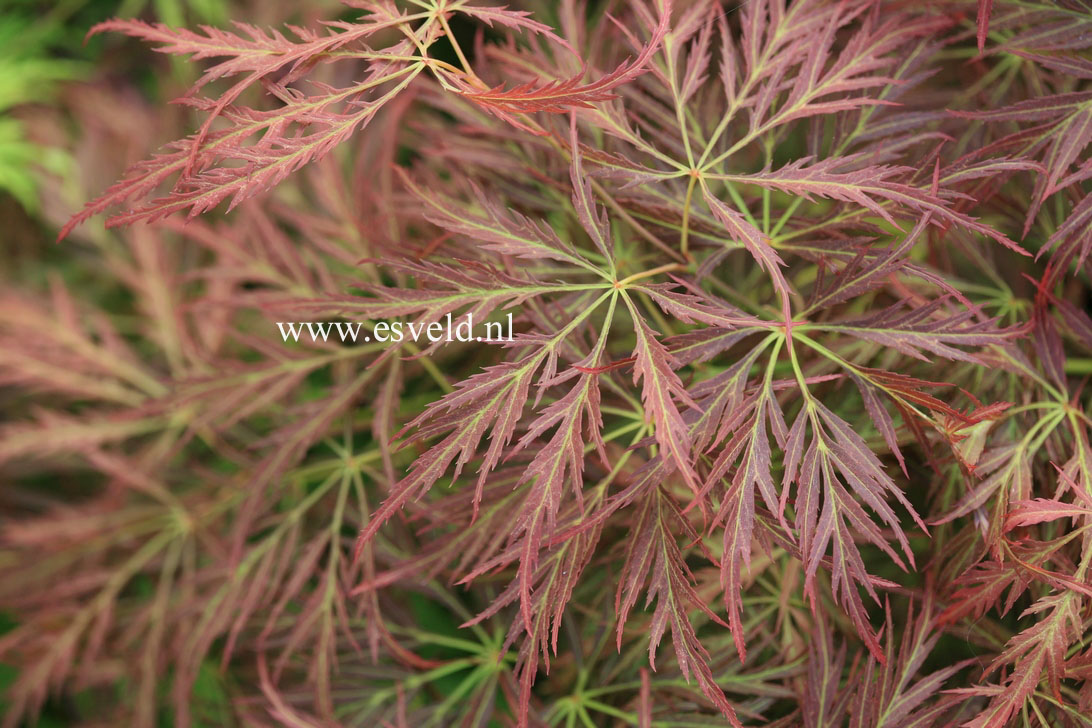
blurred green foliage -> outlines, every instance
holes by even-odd
[[[23,104],[47,102],[55,92],[58,82],[77,78],[85,72],[86,67],[81,61],[63,57],[65,28],[52,20],[34,19],[0,4],[0,66],[0,190],[9,193],[30,212],[37,209],[34,167],[39,164],[54,172],[62,170],[66,157],[60,150],[43,149],[27,140],[23,124],[10,112]]]
[[[110,17],[153,17],[170,25],[181,25],[189,23],[223,24],[227,22],[229,4],[223,0],[22,0],[0,0],[0,193],[10,195],[31,214],[39,209],[36,178],[42,172],[64,176],[71,168],[71,158],[64,150],[44,147],[32,142],[18,116],[19,107],[32,104],[49,104],[61,91],[63,82],[88,77],[105,44],[100,41],[86,42],[86,30],[95,23]]]

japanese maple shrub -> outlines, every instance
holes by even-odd
[[[0,455],[17,487],[33,490],[5,526],[1,601],[16,623],[0,642],[3,660],[16,666],[7,726],[36,713],[50,694],[93,689],[117,725],[175,724],[465,726],[510,725],[1083,726],[1092,714],[1092,458],[1087,379],[1092,370],[1088,251],[1092,248],[1092,8],[1084,1],[823,0],[532,2],[517,10],[462,0],[345,0],[352,12],[321,27],[180,29],[138,20],[110,20],[92,31],[125,34],[202,63],[203,74],[180,103],[198,118],[192,132],[137,165],[69,222],[60,236],[90,240],[126,295],[108,306],[57,283],[50,295],[12,290],[0,310],[2,382],[35,393],[6,425]],[[517,335],[509,344],[281,340],[276,320],[430,323],[469,313],[482,322],[513,314]],[[216,719],[195,686],[222,696]],[[109,232],[82,223],[110,209]],[[42,498],[43,478],[69,483]]]

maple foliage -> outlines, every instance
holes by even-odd
[[[5,725],[39,714],[54,695],[124,685],[105,721],[148,727],[168,708],[177,726],[206,724],[194,687],[215,679],[229,697],[223,725],[622,725],[931,726],[1088,725],[1092,707],[1092,455],[1088,378],[1092,371],[1092,162],[1092,6],[1083,0],[822,0],[535,2],[492,7],[469,0],[345,0],[346,13],[319,26],[178,28],[139,19],[107,20],[90,33],[131,37],[201,68],[167,118],[178,138],[121,172],[121,179],[57,225],[65,246],[88,246],[121,294],[102,301],[57,277],[46,291],[19,284],[0,300],[0,384],[16,406],[0,427],[0,473],[11,473],[15,514],[1,529],[0,603],[17,621],[0,639],[0,660],[18,665]],[[467,313],[482,322],[512,316],[517,334],[505,343],[278,339],[275,321],[402,322],[417,331]],[[80,144],[114,152],[122,143],[91,124]],[[64,481],[60,497],[42,497],[41,480]]]

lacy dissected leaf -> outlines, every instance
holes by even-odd
[[[976,311],[958,308],[951,310],[944,299],[936,299],[916,308],[907,308],[900,303],[861,318],[822,325],[823,330],[869,340],[892,348],[909,356],[925,360],[924,351],[952,360],[977,361],[974,355],[956,347],[982,347],[992,345],[1001,345],[1022,333],[1020,329],[1013,327],[999,328],[994,320],[985,318]]]
[[[984,50],[988,33],[990,18],[993,8],[993,0],[978,0],[977,15],[977,41],[978,49],[980,53]]]
[[[416,437],[423,438],[450,430],[441,442],[433,446],[415,461],[409,474],[394,486],[392,496],[385,501],[361,536],[361,544],[369,541],[380,526],[407,503],[418,498],[446,473],[450,464],[455,463],[454,477],[458,477],[461,470],[476,454],[479,442],[488,430],[493,429],[492,443],[480,472],[478,501],[485,476],[500,460],[502,447],[508,443],[523,412],[533,379],[547,357],[544,348],[516,362],[502,364],[459,383],[456,390],[437,402],[408,426],[418,428]]]
[[[815,311],[843,302],[886,284],[891,276],[909,265],[907,255],[920,238],[927,222],[924,218],[900,242],[882,250],[862,249],[839,271],[828,279],[819,279],[812,290],[804,316]]]
[[[695,497],[699,497],[701,489],[692,460],[692,447],[688,430],[678,406],[698,408],[673,369],[673,358],[644,320],[627,294],[625,299],[634,320],[636,337],[636,345],[633,352],[634,362],[634,383],[642,383],[642,398],[647,418],[654,423],[656,439],[666,454],[666,458],[679,472],[694,493]]]
[[[649,661],[654,667],[656,649],[665,631],[670,627],[676,658],[687,681],[693,673],[702,691],[724,714],[733,725],[741,725],[710,670],[708,652],[699,640],[688,615],[694,609],[700,610],[716,623],[720,621],[695,592],[691,582],[692,576],[678,547],[672,524],[681,525],[685,536],[695,541],[697,536],[687,524],[677,507],[659,487],[653,487],[637,506],[638,514],[627,551],[616,600],[616,609],[620,616],[617,637],[620,645],[625,618],[636,604],[640,592],[647,582],[647,605],[657,602],[650,623]]]
[[[740,242],[771,279],[771,283],[781,299],[782,313],[786,322],[791,321],[790,294],[792,289],[781,270],[785,263],[770,243],[769,238],[747,220],[745,216],[713,195],[703,179],[702,189],[705,200],[717,220],[723,225],[731,239]]]
[[[898,516],[886,500],[893,496],[924,527],[908,500],[858,433],[820,402],[809,397],[807,405],[789,430],[785,440],[785,463],[782,503],[790,483],[796,484],[795,522],[804,556],[805,592],[816,600],[814,577],[828,548],[832,551],[831,589],[835,597],[849,615],[866,644],[879,661],[885,659],[858,591],[858,585],[878,603],[878,598],[856,542],[859,537],[881,549],[897,566],[906,567],[894,547],[897,543],[912,567],[915,559]],[[858,501],[867,505],[891,531],[894,545],[869,516]]]
[[[545,538],[556,533],[556,521],[567,479],[570,483],[573,497],[579,506],[583,506],[584,443],[588,441],[595,444],[605,460],[604,445],[600,432],[602,423],[598,377],[586,370],[566,394],[545,408],[542,413],[530,426],[510,453],[509,458],[538,440],[546,431],[556,426],[555,432],[533,458],[521,476],[518,485],[530,482],[531,486],[518,516],[512,523],[509,539],[522,538],[518,575],[521,612],[528,635],[544,645],[546,639],[535,630],[532,617],[532,588]],[[601,334],[596,346],[584,361],[584,367],[593,369],[599,365],[606,343],[606,336]],[[561,606],[555,607],[553,645],[556,654],[557,634]],[[615,303],[613,299],[606,320],[611,321]],[[587,431],[582,423],[587,419]]]
[[[803,724],[807,728],[819,728],[832,722],[838,722],[842,720],[851,696],[850,691],[842,689],[841,675],[845,664],[847,650],[845,643],[835,649],[833,634],[821,621],[813,639],[809,639],[807,646],[809,656],[805,690],[800,702]]]
[[[1092,45],[1087,33],[1092,27],[1092,21],[1088,16],[1088,3],[1084,0],[1063,0],[1059,2],[1035,2],[1021,3],[1011,6],[998,4],[998,10],[992,13],[991,29],[1012,33],[998,44],[997,50],[1012,51],[1033,49],[1038,51],[1053,52],[1077,51],[1088,48]]]
[[[966,493],[937,523],[943,523],[968,514],[983,506],[998,492],[1017,500],[1025,499],[1031,494],[1032,478],[1032,464],[1035,441],[1031,438],[1026,438],[1018,442],[986,450],[976,462],[974,472],[982,479],[970,484]]]
[[[386,499],[361,535],[360,544],[368,542],[383,523],[409,502],[421,497],[455,462],[453,479],[457,479],[463,467],[475,457],[480,440],[490,430],[490,443],[480,467],[474,502],[480,503],[486,476],[500,462],[522,416],[532,383],[541,370],[541,382],[549,382],[555,377],[559,349],[572,331],[597,307],[597,303],[588,307],[555,335],[538,341],[534,350],[517,360],[496,365],[457,384],[455,390],[433,403],[420,415],[403,428],[403,432],[414,430],[412,441],[420,441],[445,433],[444,438],[415,460],[407,476],[394,485],[391,496]],[[567,455],[569,451],[558,444],[558,451]],[[543,481],[544,496],[550,494]],[[555,502],[558,493],[552,492]]]
[[[1007,613],[1021,595],[1025,593],[1033,578],[1032,574],[1020,568],[1016,564],[993,561],[986,561],[975,565],[971,570],[960,576],[950,597],[948,606],[936,616],[937,624],[950,624],[968,616],[977,619],[988,610],[998,608],[1001,614]]]
[[[312,301],[298,301],[295,305],[302,310],[320,311],[326,314],[364,316],[376,320],[415,315],[422,328],[445,317],[448,313],[463,311],[477,321],[485,321],[497,310],[521,305],[531,298],[552,294],[578,293],[595,287],[576,284],[545,283],[505,273],[491,266],[465,260],[457,265],[409,261],[393,261],[386,264],[390,271],[403,273],[415,281],[417,287],[401,286],[366,285],[361,287],[368,296],[332,296]]]
[[[1010,504],[1010,510],[1006,518],[1005,527],[1006,531],[1035,524],[1047,522],[1065,518],[1078,519],[1086,519],[1092,516],[1092,510],[1083,505],[1041,498],[1024,501],[1020,501]]]
[[[242,89],[257,79],[282,71],[288,72],[279,80],[285,84],[297,78],[304,66],[354,55],[371,60],[383,58],[383,52],[375,52],[363,44],[362,40],[380,31],[405,24],[412,18],[398,10],[394,4],[385,0],[358,3],[357,7],[367,10],[367,16],[352,22],[334,21],[326,22],[327,30],[323,33],[297,26],[286,26],[297,39],[291,39],[278,30],[264,30],[252,24],[234,21],[237,32],[201,25],[200,33],[183,28],[173,29],[162,23],[149,23],[134,19],[114,19],[92,26],[89,35],[107,32],[118,32],[156,44],[159,52],[176,55],[189,55],[193,61],[221,57],[229,58],[210,66],[195,84],[194,91],[217,79],[248,72],[248,77],[221,97],[221,110],[237,98]]]
[[[738,308],[696,287],[683,279],[678,279],[676,284],[643,284],[633,286],[633,290],[645,293],[665,312],[685,323],[691,324],[700,323],[708,326],[731,330],[746,327],[753,329],[769,327],[767,323],[756,317],[747,314]],[[681,286],[685,291],[675,290]]]
[[[524,595],[523,573],[526,568],[521,561],[521,576],[510,583],[489,608],[480,613],[471,623],[478,623],[499,613],[508,605],[525,598],[532,601],[527,609],[531,619],[529,623],[523,615],[512,623],[505,640],[505,646],[514,643],[521,634],[528,634],[519,653],[520,690],[519,699],[521,710],[528,712],[531,696],[531,688],[535,679],[540,656],[549,670],[551,654],[558,655],[558,640],[565,611],[581,578],[593,555],[601,534],[601,524],[581,531],[557,546],[549,549],[543,558],[536,561],[536,568],[530,578],[534,590]],[[504,558],[519,558],[522,549],[506,549],[513,554]]]
[[[208,114],[197,134],[168,146],[168,151],[131,168],[125,178],[89,204],[62,229],[61,238],[90,216],[130,200],[148,195],[178,172],[179,176],[170,195],[149,201],[137,210],[114,218],[113,225],[152,220],[186,209],[194,216],[231,197],[232,206],[282,181],[291,172],[323,156],[368,122],[383,105],[405,88],[423,68],[406,55],[413,44],[404,38],[383,54],[358,43],[377,32],[398,27],[425,16],[403,14],[389,2],[368,2],[369,16],[361,22],[330,22],[331,29],[323,35],[292,26],[297,42],[276,31],[266,32],[242,22],[236,26],[245,36],[205,26],[203,34],[132,20],[112,20],[94,27],[91,32],[118,31],[161,45],[157,50],[201,58],[229,56],[206,71],[193,88],[194,93],[213,80],[242,73],[247,75],[215,100],[188,95],[182,101]],[[316,82],[320,93],[309,96],[290,86],[318,62],[348,58],[370,60],[367,76],[354,86],[339,88]],[[271,112],[232,106],[247,88],[276,74],[280,77],[266,87],[283,105]],[[212,123],[223,116],[231,125],[227,130],[213,131]]]
[[[573,115],[571,127],[570,146],[572,157],[571,177],[573,192],[572,201],[581,225],[588,234],[596,248],[613,266],[614,258],[614,242],[606,212],[597,206],[590,181],[585,177],[582,161],[582,153],[577,136],[576,119]]]
[[[1066,219],[1057,229],[1048,241],[1047,245],[1056,249],[1055,257],[1059,264],[1059,268],[1063,268],[1062,263],[1067,263],[1070,257],[1076,257],[1079,265],[1083,265],[1092,249],[1092,195],[1087,195],[1074,205]]]
[[[950,678],[968,665],[970,661],[954,663],[923,676],[918,675],[927,659],[935,653],[941,634],[932,630],[933,608],[932,595],[928,593],[916,620],[913,605],[909,607],[902,638],[896,649],[895,630],[891,609],[887,606],[885,665],[879,666],[871,657],[860,680],[860,687],[853,705],[849,708],[851,728],[880,728],[898,726],[906,728],[921,728],[934,724],[951,709],[952,697],[934,700],[941,688]]]
[[[504,211],[479,189],[475,189],[475,199],[482,208],[481,213],[473,212],[464,204],[429,193],[416,186],[403,174],[406,183],[427,208],[426,216],[430,221],[446,230],[463,235],[482,243],[484,248],[495,253],[530,259],[546,258],[569,263],[594,272],[598,271],[574,249],[571,243],[562,240],[552,228],[513,211]]]
[[[735,432],[713,464],[707,482],[713,483],[723,478],[731,466],[735,467],[730,483],[723,495],[714,523],[723,526],[721,569],[721,578],[732,636],[741,661],[747,654],[742,611],[743,569],[750,566],[755,514],[755,491],[757,487],[770,513],[782,513],[773,478],[772,456],[767,427],[771,425],[780,447],[785,444],[785,423],[772,387],[772,367],[767,367],[766,375],[748,396],[748,375],[765,346],[758,346],[729,369],[702,385],[700,392],[711,392],[708,399],[700,400],[711,416],[706,420],[713,426],[719,421],[717,441],[734,428]],[[709,444],[713,429],[707,425],[699,434],[699,444]]]
[[[1040,154],[1042,162],[1047,171],[1042,183],[1037,189],[1040,201],[1060,190],[1059,181],[1068,174],[1072,164],[1080,159],[1080,155],[1092,140],[1092,92],[1085,91],[1062,94],[1017,103],[1007,108],[978,112],[952,112],[964,117],[993,122],[1034,122],[1038,124],[1036,135],[1025,147],[1025,154]]]
[[[899,208],[930,216],[935,225],[957,224],[987,236],[1020,253],[1027,254],[1020,246],[1001,233],[955,210],[935,193],[893,180],[905,176],[914,169],[908,167],[878,166],[861,166],[859,158],[854,154],[846,157],[813,161],[807,158],[795,161],[778,170],[749,175],[714,175],[714,179],[774,188],[809,198],[813,195],[856,203],[893,225],[896,221],[882,201],[887,201]]]
[[[862,92],[884,88],[893,83],[891,75],[896,62],[891,53],[913,39],[935,33],[949,25],[944,18],[923,16],[911,22],[880,21],[881,14],[867,13],[865,6],[807,5],[790,5],[786,8],[779,2],[756,2],[743,6],[741,24],[743,28],[739,51],[727,46],[723,50],[721,76],[733,110],[745,105],[750,107],[749,138],[795,120],[814,116],[842,113],[888,102]],[[832,46],[840,31],[856,21],[860,21],[847,41],[834,53]],[[722,156],[741,146],[736,141]]]
[[[379,109],[395,92],[389,93],[375,102],[357,102],[360,110],[339,114],[328,113],[308,125],[309,132],[301,136],[283,137],[266,134],[256,144],[238,150],[231,156],[244,163],[237,167],[216,167],[182,179],[168,196],[152,199],[147,205],[111,218],[111,226],[154,221],[176,212],[186,211],[193,216],[209,211],[225,200],[229,200],[229,211],[245,200],[278,184],[296,170],[324,156],[368,123]],[[410,81],[416,71],[403,76],[396,87],[399,91]]]
[[[651,37],[637,57],[622,63],[611,72],[591,82],[583,83],[584,72],[565,79],[544,82],[532,81],[507,89],[504,83],[484,91],[463,90],[463,95],[488,110],[509,119],[509,114],[536,112],[563,113],[575,108],[589,108],[595,103],[616,98],[615,89],[646,72],[648,63],[659,48],[667,29],[672,7],[672,0],[659,0],[661,4],[659,21],[653,29]]]
[[[278,184],[294,171],[322,157],[369,123],[381,107],[411,82],[421,69],[403,64],[375,71],[366,81],[343,89],[320,85],[320,93],[310,95],[282,86],[277,91],[284,105],[270,112],[244,107],[225,107],[220,113],[232,124],[228,129],[200,133],[168,146],[168,150],[130,168],[123,179],[73,217],[61,232],[61,237],[95,214],[132,200],[148,197],[169,180],[179,175],[170,194],[149,200],[140,207],[110,218],[111,226],[158,220],[175,212],[188,211],[191,216],[210,210],[228,198],[231,207]],[[390,82],[394,86],[373,99],[364,96]],[[197,99],[190,104],[209,111],[211,103]],[[235,165],[224,164],[224,160],[232,160]]]
[[[583,374],[579,383],[563,397],[545,409],[542,416],[532,424],[517,446],[526,446],[553,425],[558,424],[554,435],[536,455],[523,475],[523,481],[535,480],[524,517],[515,523],[515,531],[526,530],[526,552],[523,562],[533,571],[540,533],[539,527],[544,517],[548,530],[553,530],[553,520],[558,509],[567,470],[573,486],[573,494],[579,503],[582,498],[580,484],[584,458],[583,447],[585,438],[594,441],[599,440],[598,429],[601,424],[601,416],[598,411],[598,392],[593,375]],[[580,423],[586,411],[592,430],[586,436]],[[525,581],[524,596],[529,596],[529,588]]]
[[[491,26],[495,23],[508,27],[521,30],[526,30],[534,34],[542,35],[564,45],[565,41],[554,33],[550,26],[532,19],[530,11],[510,10],[507,5],[493,6],[471,5],[464,2],[454,4],[453,10],[468,15]]]
[[[1004,664],[1013,664],[1012,671],[1003,682],[1003,690],[994,693],[988,707],[971,720],[962,725],[966,728],[1000,728],[1008,723],[1010,717],[1020,709],[1045,677],[1054,696],[1059,697],[1059,684],[1064,672],[1064,663],[1067,647],[1083,633],[1082,622],[1077,610],[1078,601],[1075,594],[1053,594],[1040,599],[1027,610],[1026,614],[1043,615],[1036,623],[1011,639],[1005,649],[990,666],[989,673]]]

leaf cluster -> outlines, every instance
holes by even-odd
[[[0,304],[0,385],[32,394],[0,431],[0,464],[18,484],[2,539],[0,602],[18,622],[0,641],[0,658],[18,665],[7,724],[37,713],[50,694],[124,686],[109,704],[123,724],[152,725],[168,705],[178,726],[202,723],[195,687],[210,673],[230,700],[220,724],[260,725],[1009,726],[1087,726],[1092,709],[1092,458],[1087,377],[1092,371],[1092,321],[1087,310],[1092,239],[1092,9],[1085,2],[824,0],[532,2],[520,10],[463,0],[346,0],[353,18],[274,29],[247,23],[186,29],[138,20],[109,20],[91,31],[127,34],[203,69],[179,106],[198,121],[71,217],[59,234],[90,248],[121,291],[113,307],[57,279],[48,292],[12,289]],[[285,319],[432,322],[470,313],[480,322],[512,314],[518,333],[509,344],[281,342],[272,322]],[[109,210],[106,230],[87,222]]]

